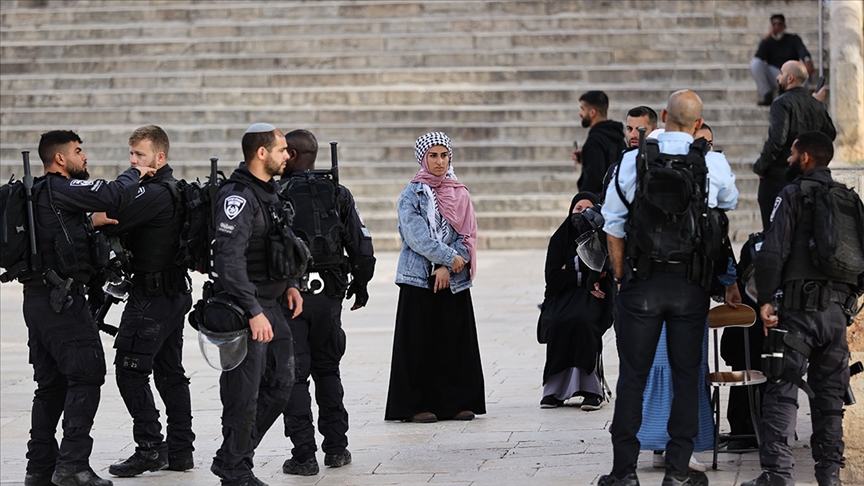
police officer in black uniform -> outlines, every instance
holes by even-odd
[[[142,181],[135,200],[126,209],[93,214],[93,222],[107,235],[123,235],[123,245],[131,254],[132,288],[123,314],[114,346],[117,385],[133,421],[133,436],[137,446],[134,454],[124,461],[108,467],[110,474],[121,477],[131,477],[147,471],[166,469],[182,471],[193,468],[193,434],[189,384],[182,363],[183,333],[185,316],[191,307],[191,282],[185,268],[178,264],[179,236],[183,223],[183,211],[172,168],[167,163],[169,140],[163,129],[153,124],[135,129],[129,138],[131,165],[156,168],[155,175]],[[166,408],[168,441],[164,440],[149,380],[151,374]]]
[[[303,313],[292,319],[290,309],[283,307],[294,337],[297,366],[297,377],[292,394],[284,414],[285,432],[294,445],[291,456],[283,465],[283,473],[306,476],[318,474],[319,468],[315,454],[317,450],[309,389],[310,373],[315,382],[316,402],[319,408],[318,419],[319,430],[324,437],[325,466],[340,467],[351,463],[351,455],[347,447],[348,414],[343,403],[344,392],[339,367],[346,348],[346,340],[341,321],[342,301],[347,297],[356,296],[351,311],[364,307],[369,299],[367,285],[373,275],[375,263],[371,234],[362,221],[353,196],[346,187],[339,185],[336,201],[338,217],[342,227],[336,250],[337,266],[329,265],[316,266],[314,248],[312,264],[300,282],[304,304]],[[293,176],[314,168],[318,149],[317,139],[310,131],[296,130],[286,134],[289,158],[280,184],[284,187]],[[295,199],[295,210],[312,212],[316,202]],[[314,234],[314,228],[303,228],[302,234]],[[295,230],[301,231],[297,217],[295,221]],[[353,278],[349,285],[349,273]]]
[[[86,212],[126,207],[134,198],[139,188],[139,179],[156,171],[147,167],[130,167],[114,181],[88,180],[87,159],[80,145],[82,141],[75,132],[58,130],[42,134],[38,149],[46,175],[35,182],[35,213],[37,248],[42,260],[41,272],[23,278],[24,288],[23,312],[28,331],[28,345],[37,385],[31,415],[31,436],[28,446],[25,486],[109,486],[113,483],[96,475],[88,464],[93,442],[90,432],[100,399],[100,390],[106,371],[104,353],[98,331],[85,300],[86,286],[105,262],[99,262],[107,253],[106,241],[96,235]],[[62,413],[63,439],[59,447],[54,436]]]
[[[771,343],[775,327],[787,332],[789,345],[771,351],[783,353],[781,377],[771,376],[764,361],[763,370],[771,379],[764,390],[760,458],[763,474],[741,486],[781,486],[794,484],[794,461],[791,447],[794,441],[799,387],[813,392],[810,401],[813,431],[811,447],[817,481],[820,486],[840,486],[839,470],[843,465],[844,443],[842,439],[843,395],[849,383],[848,348],[846,337],[847,316],[842,306],[852,290],[856,289],[860,275],[831,276],[812,263],[809,243],[814,237],[814,219],[826,215],[816,215],[806,209],[801,184],[804,180],[832,183],[831,171],[827,167],[833,155],[832,139],[820,132],[804,132],[794,140],[788,161],[790,174],[802,176],[781,191],[770,220],[771,224],[756,259],[756,281],[760,313],[767,335],[766,350]],[[783,289],[783,297],[777,304],[779,315],[773,308],[775,292]],[[807,373],[807,386],[800,378]]]
[[[283,294],[294,317],[302,312],[302,301],[296,280],[278,271],[272,263],[276,247],[271,245],[272,235],[280,233],[277,226],[287,224],[274,176],[283,172],[287,158],[287,149],[284,135],[271,124],[258,123],[251,126],[243,136],[242,147],[245,160],[220,189],[215,205],[215,268],[218,279],[215,285],[217,291],[224,289],[245,314],[249,324],[248,350],[245,359],[233,370],[223,372],[220,379],[220,393],[223,406],[222,423],[223,441],[213,460],[211,471],[220,477],[223,486],[260,486],[265,484],[252,474],[254,450],[264,434],[284,410],[294,382],[294,358],[291,332],[277,301]],[[275,221],[271,211],[278,212],[283,221]]]

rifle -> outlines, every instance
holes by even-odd
[[[337,147],[338,142],[334,141],[330,141],[331,151],[331,173],[334,181],[337,187],[339,183],[338,172]]]
[[[24,172],[23,183],[25,191],[27,215],[29,232],[30,250],[30,271],[38,271],[41,267],[41,258],[38,253],[36,241],[35,226],[35,216],[33,192],[33,175],[32,177],[29,156],[29,151],[22,151],[22,155],[24,168]]]
[[[218,157],[210,157],[211,167],[210,171],[208,192],[210,204],[211,204],[208,227],[208,242],[210,258],[209,263],[209,276],[212,278],[217,278],[215,270],[215,257],[213,253],[213,249],[215,238],[215,216],[217,196],[219,188],[218,179]]]

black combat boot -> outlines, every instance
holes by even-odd
[[[311,476],[319,473],[319,467],[314,452],[307,455],[297,457],[293,457],[285,461],[282,469],[283,473],[287,474],[305,476]]]
[[[184,471],[189,470],[194,468],[194,461],[193,457],[191,453],[187,453],[183,454],[177,454],[175,455],[169,454],[168,459],[168,463],[167,470],[176,471]]]
[[[340,453],[330,454],[325,454],[325,466],[332,467],[341,467],[350,464],[352,461],[352,457],[350,452],[347,449]]]
[[[667,467],[666,472],[663,479],[662,486],[708,486],[709,482],[707,475],[703,472],[689,470],[685,472],[676,471]]]
[[[109,480],[100,478],[91,468],[85,469],[87,470],[71,473],[64,473],[57,471],[54,472],[51,478],[52,483],[57,486],[113,486],[113,482]]]
[[[24,486],[54,486],[51,480],[52,474],[50,471],[45,473],[26,473],[24,481]]]
[[[170,465],[166,453],[157,449],[147,449],[137,448],[134,454],[124,461],[110,466],[109,473],[115,476],[122,477],[134,477],[144,472],[153,471],[157,471],[165,469]]]
[[[758,477],[750,481],[741,484],[741,486],[787,486],[787,481],[782,477],[776,474],[771,472],[765,471]]]

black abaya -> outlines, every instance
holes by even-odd
[[[484,382],[470,288],[454,294],[447,288],[434,293],[428,289],[401,284],[396,318],[389,388],[384,420],[405,420],[419,413],[432,412],[440,419],[450,418],[462,411],[471,411],[479,415],[486,413]]]

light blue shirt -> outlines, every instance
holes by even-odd
[[[709,182],[708,207],[730,210],[737,206],[738,191],[735,185],[735,177],[723,153],[709,152],[705,156]],[[625,238],[624,225],[628,216],[628,210],[614,186],[616,180],[614,177],[606,191],[606,198],[601,212],[605,220],[604,231],[608,234],[618,238]],[[618,185],[629,203],[633,201],[636,188],[636,149],[625,153],[618,169]],[[687,154],[693,139],[691,135],[681,132],[665,132],[658,135],[659,150],[663,153],[677,155]]]

